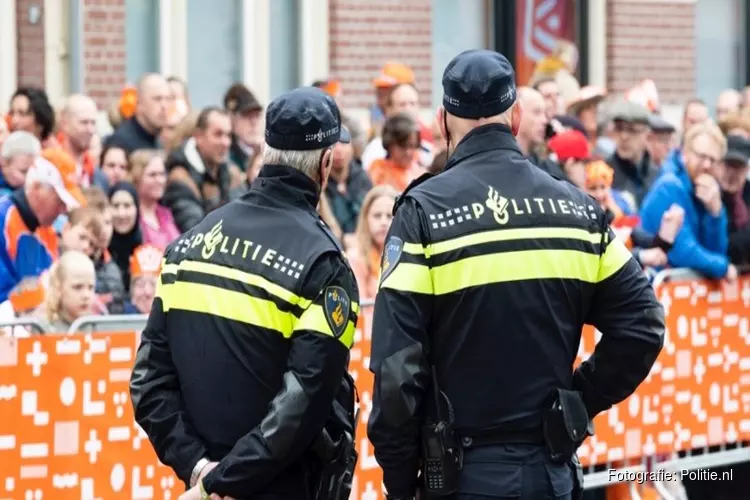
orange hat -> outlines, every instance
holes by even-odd
[[[614,171],[607,163],[601,160],[597,160],[586,164],[586,185],[589,186],[597,182],[602,182],[609,187],[613,184]]]
[[[337,80],[327,80],[320,86],[321,90],[322,90],[332,97],[336,97],[340,94],[341,90],[341,83]]]
[[[390,62],[384,65],[379,76],[375,79],[373,83],[376,88],[386,88],[401,84],[415,84],[415,76],[413,70],[408,66],[402,63]]]
[[[27,174],[29,178],[48,185],[52,187],[66,206],[70,210],[86,205],[86,200],[77,182],[77,169],[74,159],[60,147],[42,149],[41,156],[37,157]]]
[[[131,280],[136,278],[145,276],[158,277],[160,271],[163,252],[160,248],[149,244],[143,244],[136,248],[130,258],[130,268]]]
[[[121,116],[125,119],[131,118],[135,113],[137,101],[137,89],[133,86],[127,86],[122,90],[118,108]]]

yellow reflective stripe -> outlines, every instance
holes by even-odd
[[[407,292],[425,294],[433,294],[433,285],[432,278],[429,267],[422,265],[410,263],[398,262],[392,271],[382,283],[379,288],[385,288]]]
[[[164,312],[174,309],[189,311],[211,315],[276,331],[280,333],[286,338],[291,337],[295,318],[291,313],[281,311],[274,302],[250,296],[246,294],[209,285],[179,281],[172,284],[166,285],[161,288],[163,307]]]
[[[297,305],[303,309],[308,307],[313,301],[305,299],[282,287],[258,275],[225,266],[210,263],[184,260],[179,265],[180,270],[192,271],[234,280],[263,289],[267,292],[293,305]]]
[[[422,244],[405,242],[403,245],[402,250],[405,253],[416,255],[425,255],[426,247],[420,245]]]
[[[472,257],[433,268],[432,273],[435,295],[446,294],[474,286],[525,280],[556,279],[574,279],[591,283],[596,283],[599,266],[599,255],[572,250],[529,250],[525,251],[508,252]]]
[[[456,238],[423,246],[415,243],[404,243],[403,252],[415,255],[424,255],[427,259],[431,256],[455,250],[469,246],[493,242],[543,238],[560,239],[572,239],[596,244],[601,242],[603,235],[596,233],[590,233],[584,229],[557,227],[540,227],[534,228],[499,229],[461,236]]]
[[[333,337],[334,335],[329,325],[324,312],[323,307],[317,304],[313,304],[305,311],[296,323],[294,327],[294,331],[311,331]],[[339,339],[347,348],[351,348],[354,340],[354,333],[357,326],[349,319],[346,327]],[[358,304],[354,303],[353,306],[356,305],[358,310]]]
[[[615,237],[609,244],[601,258],[598,274],[598,281],[600,282],[608,278],[618,271],[629,261],[632,256],[630,251],[621,240],[620,238]]]
[[[354,302],[353,304],[352,302],[351,308],[353,313],[358,315],[360,310],[360,307],[358,303]]]
[[[161,269],[161,273],[164,274],[176,274],[179,266],[176,264],[163,264]]]

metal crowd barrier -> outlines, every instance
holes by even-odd
[[[37,319],[29,317],[21,318],[0,322],[0,329],[10,329],[14,332],[16,328],[21,328],[24,330],[33,329],[33,333],[41,334],[46,333],[48,327],[41,321]]]
[[[68,333],[75,333],[110,332],[128,330],[140,331],[144,329],[147,323],[148,315],[134,315],[86,316],[79,318],[71,324]]]

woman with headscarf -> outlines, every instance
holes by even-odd
[[[135,249],[143,243],[142,235],[139,224],[140,217],[137,191],[133,184],[126,182],[118,182],[109,189],[109,198],[111,207],[113,232],[108,248],[112,258],[121,272],[125,287],[129,289],[130,279],[130,259]]]

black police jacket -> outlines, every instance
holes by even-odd
[[[592,198],[567,182],[552,177],[524,158],[507,126],[492,124],[473,129],[458,145],[442,174],[418,178],[399,200],[383,253],[380,285],[375,304],[370,368],[374,374],[373,408],[367,430],[389,494],[397,496],[414,494],[419,453],[419,429],[425,417],[424,408],[432,403],[430,363],[435,365],[439,387],[452,402],[458,432],[465,437],[491,430],[541,437],[543,403],[555,388],[575,388],[581,391],[591,418],[630,395],[648,373],[663,345],[664,313],[646,277],[623,243],[613,237],[605,216]],[[594,325],[604,334],[593,356],[576,370],[572,369],[585,322]]]
[[[141,340],[130,387],[136,420],[148,435],[160,460],[171,468],[187,484],[193,468],[202,456],[221,463],[202,480],[207,492],[237,498],[248,498],[260,493],[303,498],[307,487],[305,476],[310,445],[324,427],[347,365],[359,308],[356,280],[333,237],[317,215],[318,188],[305,174],[286,166],[265,165],[248,193],[240,199],[214,211],[167,249],[154,304]]]

